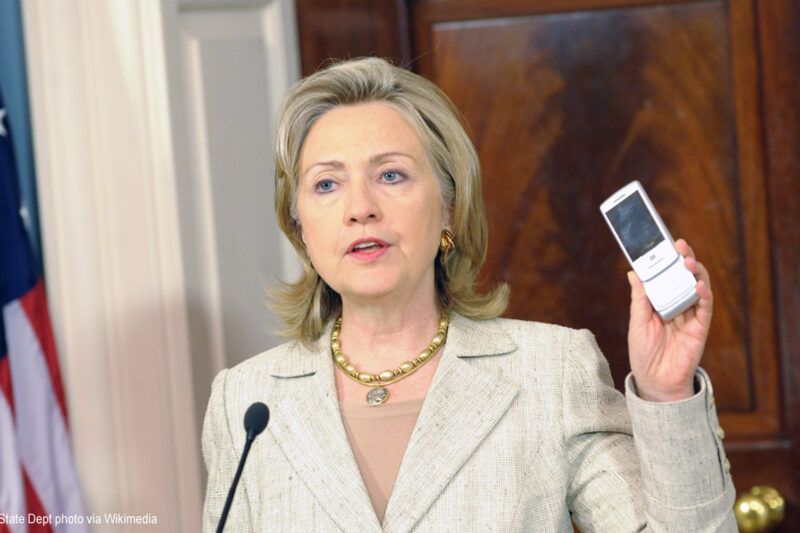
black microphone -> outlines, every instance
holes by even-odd
[[[263,403],[259,402],[255,402],[247,409],[244,419],[244,427],[247,433],[246,440],[242,455],[224,506],[216,532],[221,533],[223,530],[242,471],[250,448],[256,436],[262,432],[266,427],[269,419],[269,408]]]

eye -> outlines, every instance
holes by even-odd
[[[394,170],[387,170],[381,173],[381,178],[384,182],[392,184],[397,183],[403,181],[405,177],[400,171]]]
[[[330,192],[333,188],[335,184],[333,180],[329,179],[323,179],[315,184],[315,191],[320,192]]]

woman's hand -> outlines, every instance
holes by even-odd
[[[653,309],[645,293],[642,283],[633,271],[628,272],[628,278],[632,289],[628,341],[630,362],[638,393],[641,398],[651,401],[674,401],[684,399],[694,395],[694,375],[701,359],[708,334],[712,315],[713,300],[708,272],[704,266],[696,260],[692,249],[685,240],[680,239],[675,242],[676,251],[683,256],[687,268],[698,279],[696,287],[700,302],[665,324]]]

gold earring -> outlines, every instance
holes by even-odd
[[[451,251],[455,249],[455,245],[454,236],[452,232],[445,228],[442,232],[440,240],[440,249],[443,256],[447,254]]]

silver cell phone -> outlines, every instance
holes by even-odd
[[[670,320],[690,307],[698,301],[695,276],[684,266],[683,257],[676,251],[673,239],[639,181],[633,181],[620,189],[602,203],[600,209],[613,234],[635,272],[643,283],[645,291],[653,307],[665,322]]]

